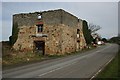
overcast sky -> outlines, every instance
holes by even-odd
[[[120,1],[118,4],[118,14],[119,12],[118,19],[118,33],[120,37]]]
[[[103,28],[97,32],[103,37],[108,38],[119,35],[118,34],[118,3],[116,2],[48,2],[50,3],[46,2],[2,2],[2,33],[2,38],[0,38],[0,42],[2,40],[8,40],[10,35],[11,35],[12,31],[12,15],[14,14],[23,13],[27,13],[31,12],[52,10],[59,9],[63,9],[72,14],[78,17],[79,18],[86,20],[90,23],[97,24],[95,25],[99,25]]]

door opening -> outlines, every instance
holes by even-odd
[[[35,50],[38,54],[39,52],[39,55],[44,55],[45,53],[45,42],[43,41],[34,41],[35,45]]]

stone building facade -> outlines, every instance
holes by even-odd
[[[31,51],[36,50],[41,50],[43,54],[62,54],[69,53],[81,50],[82,49],[86,46],[86,44],[83,33],[82,28],[82,20],[77,18],[77,17],[61,9],[57,9],[59,10],[53,10],[40,12],[28,13],[17,14],[13,15],[13,24],[17,23],[18,25],[17,27],[19,28],[18,35],[18,37],[16,41],[13,46],[14,49],[19,50],[27,50]]]

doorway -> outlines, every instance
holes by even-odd
[[[43,41],[34,41],[35,47],[35,51],[40,55],[45,55],[45,42]]]

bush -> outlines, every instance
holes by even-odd
[[[93,39],[93,37],[91,35],[91,30],[88,29],[88,25],[87,21],[83,20],[83,32],[87,45],[90,44],[91,44],[91,43]]]
[[[13,46],[16,41],[18,37],[19,27],[18,29],[18,24],[16,23],[13,24],[12,32],[12,36],[9,37],[9,41],[11,46]]]

